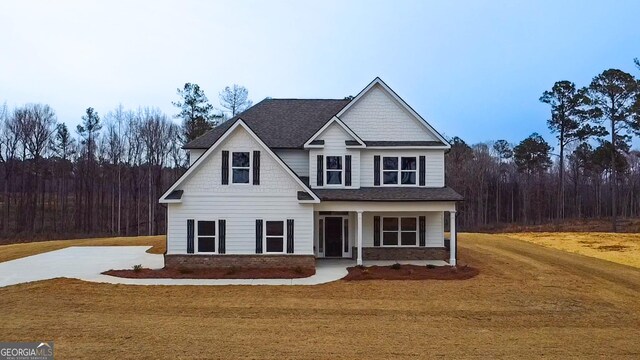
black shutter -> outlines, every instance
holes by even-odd
[[[253,185],[260,185],[260,151],[253,151]]]
[[[193,219],[188,219],[187,222],[187,253],[191,253],[190,254],[194,253],[194,232],[195,228]]]
[[[380,246],[380,217],[378,216],[374,216],[374,246]]]
[[[425,216],[420,216],[419,219],[419,246],[423,247],[426,246],[426,220]]]
[[[419,159],[419,186],[425,186],[426,182],[426,163],[425,156],[420,156]]]
[[[294,253],[294,220],[292,219],[287,219],[287,250],[286,248],[287,253]]]
[[[221,181],[222,185],[228,185],[229,183],[229,151],[223,150],[222,153],[222,167],[221,169],[222,179]]]
[[[324,179],[323,174],[324,173],[323,166],[324,159],[323,155],[317,155],[317,186],[323,186],[324,181],[322,180]]]
[[[256,219],[256,253],[259,254],[263,252],[262,246],[263,242],[263,220],[258,219],[257,221]]]
[[[218,220],[218,247],[218,253],[221,254],[225,254],[226,250],[226,220]]]
[[[351,173],[352,168],[351,163],[351,155],[345,155],[345,186],[351,186],[352,183],[351,178],[352,178]]]
[[[380,157],[381,156],[377,155],[375,156],[374,157],[374,186],[379,186],[380,184]]]

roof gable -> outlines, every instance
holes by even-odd
[[[160,198],[160,203],[180,202],[180,200],[172,199],[173,195],[179,186],[184,186],[185,181],[195,174],[198,168],[202,166],[206,163],[211,154],[215,152],[220,145],[224,143],[227,138],[238,129],[242,128],[258,145],[278,164],[273,166],[279,165],[304,191],[308,192],[313,199],[306,202],[319,202],[319,200],[308,186],[281,160],[252,130],[242,119],[236,119],[233,123],[217,141],[191,166],[187,170]]]
[[[210,131],[186,144],[185,149],[207,149],[220,138],[237,119],[241,118],[264,142],[269,148],[303,148],[305,141],[315,134],[318,130],[351,100],[342,99],[265,99],[233,118],[219,125]]]
[[[438,141],[449,147],[448,142],[429,124],[380,79],[376,78],[336,115],[366,142],[371,141]]]
[[[337,130],[342,133],[342,137],[341,141],[353,142],[355,146],[365,147],[365,143],[358,137],[358,135],[342,122],[338,117],[334,116],[308,140],[304,145],[305,148],[318,147],[323,147],[325,142],[324,139],[328,134],[328,132]]]

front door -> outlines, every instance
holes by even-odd
[[[325,257],[342,257],[342,242],[343,238],[342,221],[342,217],[326,217],[324,221],[325,225],[324,238],[325,236]]]

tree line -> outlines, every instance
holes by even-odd
[[[464,195],[466,200],[460,204],[460,223],[466,230],[496,227],[502,224],[529,224],[560,223],[568,219],[611,218],[611,230],[618,231],[618,217],[638,217],[640,213],[640,151],[632,148],[632,140],[640,135],[640,80],[630,74],[618,69],[609,69],[596,76],[585,87],[579,87],[570,81],[559,81],[541,94],[540,101],[549,105],[550,113],[547,125],[557,140],[557,153],[553,152],[554,148],[536,132],[515,145],[503,140],[469,145],[457,136],[451,139],[452,147],[445,159],[448,185]],[[640,60],[634,59],[635,65],[640,71]]]
[[[22,240],[37,238],[49,239],[71,236],[106,235],[150,235],[164,233],[166,229],[166,211],[157,200],[164,190],[186,170],[188,160],[182,148],[184,143],[204,133],[220,122],[239,113],[251,105],[246,88],[236,85],[224,89],[219,93],[220,108],[214,108],[198,85],[188,83],[177,91],[179,98],[174,104],[180,112],[173,117],[183,120],[181,126],[157,108],[149,107],[126,109],[121,105],[101,116],[92,106],[86,109],[75,131],[59,121],[53,108],[45,104],[27,104],[10,109],[6,104],[0,106],[0,177],[2,181],[0,203],[0,238]]]

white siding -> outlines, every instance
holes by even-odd
[[[243,128],[239,128],[217,148],[195,170],[179,189],[185,190],[181,203],[168,205],[169,220],[167,233],[168,239],[168,254],[186,254],[186,219],[203,220],[226,219],[226,254],[255,254],[255,219],[274,220],[295,219],[295,254],[313,254],[312,228],[313,224],[313,204],[299,204],[296,191],[303,190],[293,179]],[[238,151],[261,150],[261,174],[260,185],[221,185],[221,150]]]
[[[368,140],[389,141],[393,140],[402,141],[433,141],[438,140],[436,136],[423,125],[418,122],[422,120],[416,118],[407,111],[380,86],[376,84],[343,114],[340,119],[363,140]]]
[[[374,173],[374,167],[373,163],[375,155],[386,156],[425,156],[426,172],[425,183],[426,187],[444,187],[444,150],[386,150],[366,149],[361,151],[360,164],[361,180],[360,185],[363,187],[373,187],[374,183],[373,179]]]
[[[396,212],[365,212],[363,215],[363,247],[373,247],[373,216],[388,217],[414,217],[425,216],[426,224],[426,247],[444,247],[444,237],[443,212],[404,212],[400,213]]]
[[[307,150],[283,149],[278,149],[273,151],[299,176],[303,176],[305,177],[309,176],[309,156]]]
[[[205,149],[190,149],[189,152],[189,166],[193,165],[193,163],[207,150]]]
[[[311,187],[317,187],[317,155],[332,156],[352,155],[352,184],[350,188],[360,188],[360,149],[347,149],[345,142],[347,140],[355,140],[352,136],[347,133],[339,124],[333,123],[318,136],[316,140],[324,140],[324,148],[312,149],[309,152],[309,174]],[[338,186],[324,186],[327,188],[341,188]]]

